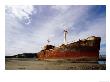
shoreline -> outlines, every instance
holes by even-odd
[[[5,69],[8,70],[106,70],[106,64],[101,64],[90,62],[74,62],[60,61],[56,60],[58,61],[52,61],[42,60],[38,60],[35,58],[6,58],[5,61]]]

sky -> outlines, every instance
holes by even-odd
[[[5,51],[6,55],[14,55],[24,53],[36,53],[40,51],[43,47],[44,45],[48,44],[47,42],[48,38],[50,41],[49,45],[50,44],[57,46],[61,45],[63,43],[64,37],[63,30],[66,29],[68,30],[67,38],[67,42],[69,43],[73,41],[77,41],[80,39],[84,39],[90,36],[96,36],[101,37],[101,43],[100,54],[106,54],[106,6],[104,5],[16,5],[18,6],[12,5],[6,5],[5,8],[5,40],[6,46],[5,44],[6,50]]]

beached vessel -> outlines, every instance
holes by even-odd
[[[99,37],[92,36],[90,37],[86,38],[88,39],[79,40],[79,41],[68,44],[65,45],[65,44],[60,45],[62,46],[56,47],[52,45],[48,45],[44,46],[44,49],[42,50],[38,53],[37,52],[38,56],[38,59],[67,59],[82,60],[86,60],[97,61],[99,57],[100,44],[101,38]]]
[[[85,39],[84,39],[74,42],[67,44],[66,39],[66,35],[67,31],[64,30],[64,44],[62,44],[58,47],[56,47],[52,45],[48,45],[44,46],[44,49],[37,53],[38,59],[44,60],[47,59],[69,59],[76,60],[81,61],[79,60],[84,61],[82,60],[91,61],[98,61],[99,56],[99,52],[100,48],[101,37],[91,36]]]

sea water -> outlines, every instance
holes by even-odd
[[[99,64],[106,64],[106,61],[98,61]]]

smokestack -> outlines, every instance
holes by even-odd
[[[68,33],[67,29],[65,30],[64,31],[64,43],[66,46],[67,42],[67,33]]]

